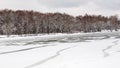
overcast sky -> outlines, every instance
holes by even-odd
[[[16,9],[23,10],[31,10],[43,12],[56,12],[67,13],[71,15],[77,16],[78,15],[83,15],[87,13],[90,14],[97,14],[97,15],[101,14],[107,16],[112,15],[116,15],[117,13],[120,17],[120,0],[0,0],[0,9],[9,9],[18,10]]]

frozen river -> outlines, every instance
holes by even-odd
[[[52,35],[54,34],[37,36],[21,37],[15,37],[3,38],[5,37],[0,38],[0,68],[120,68],[120,64],[119,66],[120,60],[120,32],[105,32],[101,33],[84,33],[66,34],[58,34]]]

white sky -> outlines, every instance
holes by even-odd
[[[112,15],[116,15],[117,13],[120,17],[120,0],[0,0],[0,9],[9,9],[18,10],[16,9],[23,10],[31,10],[43,12],[58,12],[65,13],[76,16],[79,15],[83,15],[87,13],[90,14],[97,14],[97,15],[101,14],[107,16]]]

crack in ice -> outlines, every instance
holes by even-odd
[[[40,48],[51,46],[57,46],[55,45],[42,45],[44,46],[39,46],[28,48],[17,50],[4,52],[0,53],[0,55],[5,54],[7,54],[19,52],[31,50],[35,49]]]
[[[104,57],[107,57],[111,55],[106,51],[108,50],[117,45],[118,45],[118,41],[120,40],[117,40],[112,42],[114,45],[111,45],[102,50],[104,54]]]
[[[68,47],[60,50],[56,52],[56,54],[47,58],[35,63],[30,65],[24,68],[32,68],[42,64],[50,60],[55,58],[60,55],[61,55],[61,51],[62,52],[69,49],[76,47],[77,46],[71,46],[73,47]]]

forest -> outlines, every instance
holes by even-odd
[[[53,33],[67,33],[84,32],[99,32],[103,30],[107,30],[114,31],[112,30],[118,31],[116,30],[120,29],[120,20],[119,20],[117,15],[111,16],[107,17],[109,16],[95,15],[90,15],[86,14],[82,16],[82,15],[77,16],[75,17],[65,13],[57,13],[59,12],[53,13],[43,13],[35,11],[21,10],[12,11],[14,10],[3,9],[5,10],[0,10],[0,34],[3,35],[14,35],[31,34],[35,34],[48,33],[46,34]]]

